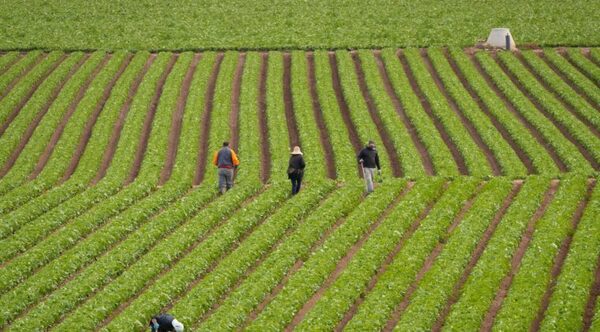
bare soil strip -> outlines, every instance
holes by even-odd
[[[418,288],[419,283],[426,274],[431,268],[435,262],[435,261],[444,248],[446,242],[439,242],[424,262],[422,267],[417,274],[413,282],[406,291],[403,297],[403,301],[399,304],[397,306],[382,331],[391,332],[399,321],[403,313],[410,303],[411,297]],[[450,234],[457,228],[464,218],[466,214],[470,209],[479,193],[486,183],[481,183],[473,193],[469,200],[464,203],[461,209],[455,217],[447,229],[445,234]]]
[[[161,172],[159,181],[159,185],[162,185],[169,180],[172,172],[175,161],[179,143],[184,112],[188,97],[192,80],[197,66],[202,56],[202,53],[196,53],[194,56],[182,83],[181,90],[177,101],[175,113],[173,111],[171,127],[169,134],[168,146],[166,154],[165,163]]]
[[[18,54],[13,60],[6,64],[4,68],[2,69],[0,69],[0,76],[4,75],[10,68],[23,59],[24,55],[22,54]]]
[[[492,170],[494,176],[499,176],[502,172],[500,164],[489,147],[483,140],[481,136],[469,119],[463,114],[453,97],[450,96],[443,83],[438,73],[432,64],[426,49],[421,49],[420,54],[426,67],[434,81],[438,89],[444,96],[450,107],[459,118],[462,124],[467,130],[472,139],[483,152]]]
[[[27,103],[43,82],[49,77],[51,73],[55,71],[58,66],[64,62],[68,58],[67,54],[63,54],[60,58],[49,67],[31,87],[27,93],[20,101],[15,108],[10,114],[0,128],[0,136],[2,136],[12,122],[19,114],[22,109]]]
[[[573,136],[570,131],[542,106],[537,98],[531,94],[508,68],[507,66],[494,55],[493,57],[507,76],[526,98],[528,98],[538,111],[542,114],[561,132],[564,137],[574,145],[595,170],[600,170],[600,163],[596,161],[589,151],[584,147]]]
[[[543,148],[545,148],[548,153],[561,172],[567,172],[568,168],[564,162],[558,156],[555,150],[549,143],[525,117],[521,114],[507,97],[500,90],[493,81],[489,74],[485,71],[477,59],[473,54],[468,54],[469,57],[479,73],[486,81],[489,87],[503,102],[507,110],[513,114],[519,121],[530,133]]]
[[[123,127],[132,103],[143,78],[155,60],[157,55],[152,53],[147,60],[144,66],[136,78],[134,83],[130,88],[127,98],[120,111],[118,120],[116,122],[108,144],[104,154],[100,168],[96,176],[91,183],[93,185],[97,184],[105,175],[107,170],[111,163],[117,147]]]
[[[69,72],[61,82],[54,89],[45,104],[41,109],[23,134],[18,145],[6,162],[0,170],[0,178],[6,175],[11,169],[18,158],[41,121],[46,114],[64,86],[79,69],[88,59],[90,55],[86,54]]]
[[[12,90],[25,76],[45,59],[47,58],[49,54],[47,53],[43,53],[34,61],[18,76],[13,79],[3,91],[0,91],[0,101],[9,94]]]
[[[559,69],[555,64],[548,60],[543,51],[539,50],[540,51],[534,51],[546,64],[549,67],[567,84],[593,108],[600,112],[600,106],[593,100],[576,84]]]
[[[468,175],[469,173],[464,158],[460,153],[455,143],[446,131],[441,122],[434,114],[432,110],[431,105],[418,85],[407,61],[402,51],[398,49],[397,56],[403,67],[405,73],[410,83],[413,92],[419,99],[425,112],[431,120],[435,126],[442,138],[442,139],[450,151],[461,175]]]
[[[597,300],[600,295],[600,254],[597,260],[595,274],[595,279],[591,289],[590,290],[589,297],[586,306],[583,319],[583,331],[589,331],[591,327],[593,318],[595,312],[595,308]]]
[[[555,50],[559,53],[559,54],[565,58],[575,69],[587,78],[595,85],[600,89],[600,85],[594,77],[583,68],[576,63],[576,62],[572,60],[569,54],[565,48],[564,47],[560,47]]]
[[[496,129],[508,143],[528,170],[528,174],[537,174],[538,172],[533,165],[531,159],[515,141],[507,130],[491,112],[485,103],[481,100],[456,63],[448,52],[448,49],[444,49],[444,54],[455,74],[461,82],[463,86],[469,93],[472,99],[477,102],[478,106],[491,121]]]
[[[573,238],[573,236],[576,231],[582,216],[589,202],[594,188],[597,182],[593,179],[588,182],[588,189],[585,198],[580,203],[572,218],[572,232],[569,232],[567,236],[563,241],[559,250],[555,258],[553,266],[551,270],[551,280],[546,289],[537,315],[530,328],[530,331],[539,331],[546,311],[548,307],[558,279],[567,256],[568,255]]]
[[[455,285],[446,305],[440,314],[432,330],[437,332],[441,331],[447,317],[452,307],[458,300],[460,296],[460,292],[484,251],[495,231],[514,199],[521,189],[523,185],[523,180],[518,180],[513,182],[513,186],[512,190],[504,200],[502,205],[487,228],[477,246],[473,252],[469,261],[463,273],[458,281]]]
[[[325,153],[325,159],[326,163],[327,175],[330,179],[336,179],[336,165],[334,152],[323,116],[323,112],[321,108],[317,88],[317,84],[316,80],[314,56],[313,52],[307,52],[306,55],[307,67],[308,65],[307,75],[308,87],[310,92],[312,103],[313,113],[319,130],[320,140]]]
[[[294,113],[294,108],[292,91],[291,82],[291,54],[287,52],[283,54],[283,95],[285,112],[287,123],[289,138],[290,148],[296,146],[301,145],[299,133],[296,119]]]
[[[155,93],[150,103],[148,111],[145,118],[133,165],[129,175],[124,184],[130,184],[137,176],[140,170],[147,146],[153,122],[160,98],[162,94],[165,83],[174,66],[178,56],[177,54],[173,54],[159,80],[156,86]]]
[[[390,98],[398,115],[401,119],[407,131],[411,137],[411,139],[419,154],[426,173],[426,174],[431,176],[435,174],[434,166],[428,151],[421,139],[418,135],[415,127],[406,113],[398,96],[397,96],[389,77],[383,60],[381,56],[381,51],[374,49],[373,53],[376,61],[380,76],[383,82],[386,92]]]
[[[221,52],[217,54],[212,73],[208,83],[205,98],[205,103],[204,112],[202,116],[200,142],[199,146],[200,146],[198,158],[198,164],[194,181],[194,185],[199,185],[203,180],[205,174],[208,155],[211,120],[217,79],[222,61],[224,57],[224,53]]]
[[[234,78],[232,84],[231,107],[230,120],[229,125],[231,134],[230,145],[232,149],[237,151],[239,143],[240,131],[239,127],[240,103],[241,87],[244,67],[246,59],[246,52],[241,52],[238,57],[238,61],[234,75]]]
[[[377,283],[379,279],[387,270],[389,266],[397,255],[404,247],[407,240],[410,239],[415,232],[437,202],[438,201],[433,201],[425,208],[421,214],[417,217],[408,230],[406,230],[397,244],[394,248],[388,255],[381,266],[377,270],[370,280],[365,290],[361,295],[353,304],[351,308],[347,311],[342,319],[335,329],[336,332],[341,332],[350,321],[356,313],[361,305],[364,301],[366,294],[370,293]],[[448,187],[448,183],[446,183],[443,190],[445,191]]]
[[[121,65],[117,73],[113,77],[109,83],[105,88],[102,96],[87,122],[77,147],[72,157],[71,161],[60,182],[62,183],[71,177],[77,167],[80,160],[92,134],[92,131],[105,105],[112,93],[112,91],[116,83],[126,69],[133,57],[133,53],[129,53]]]
[[[64,114],[59,124],[56,128],[44,151],[40,157],[35,167],[34,171],[30,174],[29,179],[31,180],[37,177],[43,169],[48,161],[68,122],[71,117],[76,110],[80,102],[83,98],[89,87],[98,74],[105,66],[111,58],[112,54],[107,54],[101,62],[96,67],[85,82],[78,91],[76,96],[71,102],[67,110]]]
[[[260,130],[261,152],[261,179],[263,183],[267,182],[270,176],[271,160],[271,155],[269,147],[268,121],[267,118],[266,88],[268,69],[268,52],[261,53],[260,76],[258,88],[258,98],[257,102],[258,110],[258,117]]]
[[[329,287],[333,284],[346,268],[353,258],[370,236],[389,215],[404,197],[414,186],[415,182],[408,182],[406,186],[398,196],[386,208],[380,216],[369,228],[357,242],[350,248],[346,254],[338,263],[333,271],[321,286],[296,314],[290,324],[286,327],[285,331],[288,332],[293,331],[296,326],[304,319],[305,315],[309,313]]]
[[[351,57],[352,57],[357,77],[360,90],[367,105],[367,108],[372,119],[377,128],[389,157],[393,175],[396,177],[400,177],[405,176],[401,166],[397,152],[387,128],[385,126],[379,115],[379,112],[369,91],[366,81],[360,58],[357,52],[351,51]]]
[[[333,87],[341,114],[349,134],[349,138],[357,155],[361,149],[362,145],[358,132],[352,121],[349,108],[344,96],[341,84],[337,62],[337,58],[335,52],[329,52],[329,63],[331,68],[332,82]],[[357,163],[357,168],[358,176],[362,178],[363,175],[360,167]]]
[[[494,299],[491,304],[489,309],[480,328],[480,331],[491,331],[493,324],[511,285],[514,276],[518,273],[522,259],[524,256],[535,230],[535,225],[540,218],[544,215],[548,206],[552,200],[560,184],[558,180],[552,180],[550,187],[546,193],[542,203],[538,208],[530,220],[524,233],[517,249],[511,261],[511,268],[509,272],[502,281]]]
[[[534,76],[539,83],[548,91],[552,93],[556,99],[560,102],[564,109],[568,111],[580,121],[585,124],[588,128],[596,137],[600,138],[600,131],[588,120],[575,111],[574,106],[566,101],[557,90],[550,86],[535,70],[530,63],[526,61],[520,52],[516,52],[515,55],[517,59],[519,59],[523,66],[526,67],[530,74]]]

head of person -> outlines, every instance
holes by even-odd
[[[294,146],[294,147],[291,154],[294,155],[302,155],[303,153],[302,154],[301,150],[299,146]]]
[[[229,146],[229,142],[228,141],[224,141],[223,143],[223,147],[228,147]]]
[[[373,149],[375,148],[375,142],[371,140],[369,140],[367,146],[368,148]]]
[[[183,332],[184,330],[184,325],[180,322],[178,320],[174,319],[172,322],[172,325],[175,331],[178,332]]]

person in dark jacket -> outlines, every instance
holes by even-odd
[[[183,332],[184,328],[183,324],[178,321],[170,314],[166,313],[167,314],[163,314],[157,315],[151,318],[149,325],[152,332],[169,332],[167,331]]]
[[[381,169],[378,154],[373,141],[369,141],[366,147],[361,150],[357,157],[359,164],[361,164],[363,170],[363,174],[365,181],[367,194],[373,192],[374,188],[374,183],[375,169],[377,169],[378,173],[381,174]]]
[[[291,181],[292,185],[292,196],[298,193],[301,187],[302,178],[304,174],[305,164],[302,153],[299,146],[294,146],[289,162],[288,171],[288,177]]]
[[[235,168],[239,165],[239,161],[237,156],[235,152],[229,147],[229,142],[225,141],[227,142],[223,142],[223,146],[220,150],[216,151],[213,157],[213,164],[218,167],[218,181],[219,189],[223,195],[227,191],[233,187],[234,168]]]

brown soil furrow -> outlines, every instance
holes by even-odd
[[[289,138],[290,148],[301,145],[300,140],[299,132],[296,119],[294,113],[294,107],[291,83],[291,54],[286,52],[287,53],[283,53],[283,92],[284,106],[287,123]]]
[[[32,173],[30,174],[29,179],[31,180],[37,177],[42,171],[49,159],[56,145],[61,137],[66,126],[72,115],[73,115],[88,89],[93,81],[99,73],[105,66],[111,58],[112,54],[107,54],[101,62],[96,67],[78,91],[75,97],[71,102],[69,106],[55,130],[44,151],[40,157]]]
[[[512,82],[530,102],[534,105],[536,109],[554,125],[568,141],[572,143],[583,156],[591,165],[596,170],[600,170],[600,163],[596,161],[590,152],[572,135],[570,131],[542,106],[538,99],[530,93],[530,92],[522,83],[496,55],[492,56]]]
[[[357,52],[351,50],[351,53],[360,90],[372,120],[377,128],[386,150],[389,157],[393,175],[396,177],[402,177],[404,173],[401,166],[397,152],[387,128],[385,126],[379,115],[379,111],[376,106],[374,101],[369,91],[366,81],[360,58]]]
[[[155,54],[151,54],[144,66],[136,78],[134,83],[130,88],[126,101],[121,108],[117,122],[116,122],[108,144],[104,154],[100,168],[96,176],[92,181],[91,184],[96,185],[105,175],[107,170],[111,163],[117,147],[123,127],[132,103],[143,78],[155,60],[157,55]]]
[[[599,255],[596,263],[595,278],[590,291],[583,318],[583,331],[589,331],[591,327],[593,318],[595,312],[595,308],[597,301],[599,295],[600,297],[600,255]]]
[[[411,297],[417,289],[419,284],[422,279],[431,268],[435,262],[435,261],[444,248],[446,241],[442,242],[439,242],[424,262],[423,265],[415,277],[415,279],[406,291],[403,297],[403,301],[399,303],[391,315],[383,330],[384,331],[392,331],[400,319],[403,313],[410,303]],[[450,235],[459,225],[468,211],[469,211],[479,193],[484,187],[485,183],[481,183],[476,189],[471,196],[463,205],[447,229],[445,234]]]
[[[9,115],[5,121],[0,128],[0,138],[8,128],[12,122],[19,114],[23,108],[27,103],[40,86],[58,67],[61,64],[66,60],[68,56],[67,54],[63,54],[60,58],[49,67],[31,87],[27,93],[20,101],[15,108]]]
[[[448,313],[449,314],[452,307],[458,300],[460,295],[460,292],[484,251],[487,245],[506,212],[521,189],[523,185],[523,180],[518,180],[512,183],[514,184],[512,190],[503,202],[501,207],[496,214],[481,238],[472,254],[470,259],[465,269],[457,283],[456,283],[450,296],[444,308],[440,314],[432,330],[433,331],[441,331]]]
[[[378,68],[379,73],[384,85],[386,91],[392,102],[397,113],[401,119],[407,131],[410,135],[413,143],[419,153],[423,166],[427,175],[434,175],[435,173],[434,166],[428,151],[421,139],[418,135],[415,127],[405,112],[401,102],[395,91],[388,75],[386,67],[381,55],[381,51],[375,50],[373,52]]]
[[[306,52],[307,70],[307,75],[308,87],[310,92],[312,104],[313,112],[319,131],[321,144],[324,149],[327,173],[327,176],[332,179],[336,179],[336,167],[335,156],[323,115],[317,90],[317,84],[315,71],[314,52]]]
[[[260,130],[261,152],[261,179],[263,183],[267,182],[270,174],[271,162],[271,156],[269,146],[268,124],[266,110],[267,110],[266,101],[266,88],[268,68],[268,52],[263,52],[261,55],[260,76],[258,88],[258,98],[257,102],[258,112],[258,117]]]
[[[241,52],[238,57],[238,61],[234,75],[234,78],[232,84],[231,107],[231,111],[229,125],[231,134],[230,145],[233,150],[238,150],[240,131],[239,125],[240,105],[241,86],[245,62],[246,60],[246,52]]]
[[[473,54],[468,54],[472,62],[479,73],[486,81],[489,87],[503,102],[507,110],[516,117],[519,121],[530,133],[536,140],[548,153],[561,172],[567,172],[568,169],[564,161],[559,158],[555,150],[549,143],[525,117],[517,110],[515,106],[503,92],[499,89],[490,76],[483,68],[477,59]]]
[[[508,143],[528,170],[528,174],[536,174],[538,173],[533,164],[531,159],[515,141],[507,130],[491,112],[485,103],[479,97],[458,66],[448,52],[448,49],[444,49],[444,54],[446,58],[458,79],[460,80],[463,86],[468,92],[473,100],[476,101],[479,107],[490,120],[496,129]]]
[[[463,125],[467,130],[473,140],[484,154],[492,170],[494,176],[498,176],[502,174],[501,167],[496,157],[488,146],[483,140],[481,136],[470,120],[461,111],[454,98],[450,96],[443,83],[439,74],[432,64],[426,49],[421,49],[420,52],[422,59],[427,69],[434,81],[438,89],[443,95],[451,109],[458,117]]]
[[[159,180],[159,185],[162,185],[169,180],[173,169],[179,144],[180,137],[183,118],[192,80],[197,66],[202,56],[202,53],[196,53],[194,56],[182,83],[180,93],[177,101],[175,113],[173,111],[171,127],[168,140],[168,146],[166,154],[165,163],[161,172]]]
[[[292,321],[288,325],[285,330],[287,332],[291,331],[304,319],[305,315],[309,313],[323,295],[338,278],[346,268],[353,258],[370,236],[391,213],[398,204],[404,197],[414,186],[415,182],[408,182],[406,186],[402,191],[385,209],[377,220],[372,223],[367,232],[362,235],[346,253],[344,257],[340,259],[334,270],[321,285],[321,286],[295,315]]]
[[[86,54],[69,72],[61,82],[55,87],[50,96],[44,105],[40,110],[21,137],[19,144],[0,170],[0,178],[6,175],[10,169],[11,169],[30,139],[37,127],[52,105],[65,85],[87,60],[90,55]]]
[[[212,235],[218,229],[230,219],[228,218],[222,220],[214,226],[205,234],[200,237],[190,246],[181,252],[172,262],[146,283],[146,285],[133,296],[129,298],[126,302],[121,303],[111,314],[104,319],[97,329],[98,330],[109,323],[134,301],[138,298],[158,280],[170,271],[171,267],[176,266],[179,262],[179,261],[185,257]],[[267,189],[264,187],[256,193],[245,199],[235,210],[232,215],[240,211],[258,197],[262,193]],[[193,219],[192,215],[189,219]],[[207,206],[210,202],[204,205]]]
[[[540,51],[535,52],[546,64],[553,72],[557,75],[572,89],[592,107],[598,111],[600,111],[600,105],[591,98],[576,84],[552,62],[545,56],[544,52],[540,50]]]
[[[594,76],[588,72],[578,64],[574,61],[572,59],[567,50],[563,47],[560,47],[556,49],[557,53],[564,57],[571,65],[574,68],[580,73],[583,75],[591,82],[599,88],[600,88],[600,84]]]
[[[148,142],[152,127],[153,122],[160,99],[164,88],[165,83],[173,68],[178,58],[178,54],[173,54],[159,80],[157,83],[155,93],[149,105],[148,111],[144,120],[139,143],[137,147],[135,158],[129,175],[125,182],[126,185],[132,182],[137,176],[140,170],[143,159],[147,148]]]
[[[349,107],[345,99],[338,70],[337,59],[335,52],[329,52],[329,62],[331,70],[332,79],[332,83],[338,105],[345,125],[348,131],[350,141],[354,148],[356,155],[361,150],[362,146],[358,132],[351,118]],[[357,164],[357,168],[358,176],[362,178],[363,174],[360,165]]]
[[[532,238],[535,230],[535,226],[537,222],[544,214],[548,206],[554,197],[560,183],[558,180],[552,180],[550,187],[547,191],[541,205],[538,208],[530,220],[511,261],[511,268],[508,274],[504,277],[485,317],[480,328],[480,331],[490,331],[494,323],[496,316],[499,311],[511,285],[514,277],[517,273],[520,267],[521,262]]]
[[[431,105],[418,85],[414,75],[411,70],[407,60],[401,50],[397,50],[397,56],[411,85],[413,91],[420,101],[423,109],[435,126],[442,139],[450,151],[461,175],[467,175],[469,172],[464,158],[460,153],[454,141],[449,136],[438,117],[434,115]]]
[[[567,236],[563,241],[558,252],[555,257],[553,266],[551,270],[551,280],[548,284],[536,317],[531,326],[529,331],[539,331],[546,311],[550,303],[550,300],[552,296],[559,276],[561,272],[566,258],[569,252],[573,238],[586,207],[590,200],[594,188],[597,182],[593,179],[588,182],[588,189],[585,198],[580,203],[572,218],[572,231],[569,232]]]
[[[0,101],[9,94],[12,90],[25,76],[45,59],[47,58],[49,54],[47,53],[43,53],[34,61],[21,73],[11,81],[3,91],[0,91]]]
[[[372,291],[379,279],[387,270],[389,266],[397,255],[404,247],[407,240],[411,238],[421,224],[421,223],[427,216],[437,201],[434,201],[429,204],[404,233],[392,251],[387,256],[383,263],[369,281],[365,290],[358,299],[357,298],[335,329],[336,332],[341,332],[350,321],[356,313],[361,304],[364,302],[366,294]],[[447,189],[449,183],[445,183],[443,191]]]
[[[206,166],[208,157],[209,141],[211,124],[211,120],[217,79],[222,61],[224,57],[224,53],[221,52],[217,54],[212,73],[209,79],[205,96],[205,103],[201,123],[200,147],[198,157],[198,164],[194,181],[194,185],[198,185],[203,181],[206,170]]]
[[[11,67],[15,65],[24,58],[24,56],[23,54],[19,54],[13,60],[6,64],[4,68],[2,69],[0,69],[0,76],[4,75]]]
[[[530,74],[536,78],[536,79],[544,88],[546,90],[553,94],[555,98],[560,102],[563,108],[571,113],[575,117],[580,121],[585,124],[588,128],[596,137],[600,138],[600,132],[591,122],[581,115],[575,110],[573,105],[566,100],[559,92],[548,84],[546,80],[539,75],[535,70],[531,64],[527,61],[525,59],[520,52],[515,52],[516,58],[520,60],[521,64],[528,70]]]
[[[133,58],[133,53],[129,53],[121,65],[118,71],[104,89],[103,94],[87,122],[77,147],[76,148],[69,165],[60,182],[61,183],[69,179],[77,167],[92,134],[92,131],[105,105],[112,93],[112,91],[116,83],[122,75]]]

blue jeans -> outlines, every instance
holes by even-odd
[[[225,193],[225,192],[233,187],[233,178],[234,170],[230,168],[219,168],[218,171],[218,179],[219,189],[221,193]]]

